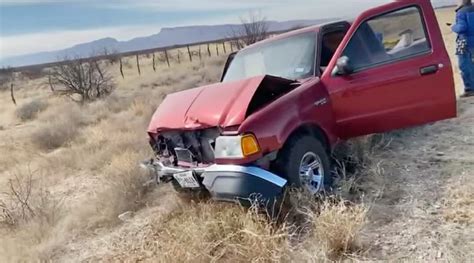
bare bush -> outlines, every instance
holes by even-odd
[[[268,36],[269,25],[268,24],[266,18],[259,13],[255,12],[250,12],[247,17],[241,17],[241,26],[235,29],[235,27],[231,33],[232,38],[239,39],[235,43],[239,49],[244,47],[266,39]]]
[[[45,228],[52,226],[59,220],[60,212],[61,202],[54,199],[50,193],[41,183],[34,172],[29,166],[21,170],[17,170],[8,181],[8,190],[0,196],[0,222],[5,223],[11,226],[17,226],[20,224],[28,223],[35,221],[40,228],[38,233],[38,238],[43,237]]]
[[[29,102],[23,105],[16,110],[15,113],[17,117],[18,118],[23,121],[31,120],[35,118],[36,118],[37,114],[40,112],[44,111],[48,106],[48,104],[42,100],[36,99],[34,100]]]
[[[101,55],[105,56],[107,61],[112,65],[118,62],[121,58],[121,56],[118,50],[109,50],[106,48],[105,47]]]
[[[51,88],[56,94],[68,96],[75,101],[82,102],[91,101],[105,97],[111,94],[115,88],[114,78],[103,68],[101,68],[100,63],[91,59],[87,60],[83,59],[67,60],[52,68],[49,74],[49,80]],[[59,84],[59,88],[55,87]]]

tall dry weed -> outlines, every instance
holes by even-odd
[[[34,119],[38,114],[39,113],[45,110],[48,106],[48,105],[45,101],[38,99],[36,99],[22,105],[18,108],[16,109],[15,114],[21,121],[26,121]]]

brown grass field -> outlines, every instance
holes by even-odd
[[[153,72],[150,58],[141,58],[141,76],[137,74],[135,57],[124,59],[125,80],[120,75],[117,64],[108,66],[108,71],[114,75],[117,86],[116,92],[105,99],[80,106],[67,98],[55,96],[51,93],[45,79],[18,78],[15,82],[17,106],[12,104],[9,89],[0,90],[0,262],[56,261],[61,262],[101,261],[110,262],[262,262],[383,261],[466,262],[474,258],[474,103],[473,99],[459,101],[459,118],[420,127],[353,140],[347,143],[342,151],[351,161],[341,162],[336,197],[322,201],[306,200],[294,192],[289,198],[299,210],[281,216],[279,222],[272,221],[264,214],[235,205],[203,201],[198,203],[182,201],[168,186],[146,186],[147,177],[136,164],[152,155],[145,132],[150,117],[166,94],[218,81],[225,58],[222,52],[220,57],[205,58],[201,61],[174,63],[170,69],[163,63]],[[453,55],[455,35],[443,24],[454,20],[453,9],[442,9],[437,11],[449,52]],[[459,75],[455,67],[457,88],[461,90]]]

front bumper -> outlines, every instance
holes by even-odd
[[[173,175],[177,173],[188,171],[193,171],[196,176],[199,177],[202,187],[208,191],[214,199],[224,201],[247,201],[245,200],[271,201],[278,197],[283,193],[284,189],[287,184],[287,180],[261,168],[253,166],[227,165],[214,165],[203,168],[196,168],[190,169],[171,167],[166,167],[161,162],[151,161],[142,165],[152,171],[155,176],[158,183],[163,182],[169,182],[173,180]]]

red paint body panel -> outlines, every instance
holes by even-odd
[[[214,127],[226,127],[239,125],[243,122],[249,104],[260,84],[263,80],[265,76],[257,76],[249,79],[226,83],[219,83],[194,89],[184,91],[168,95],[155,113],[149,126],[148,132],[155,133],[165,130],[193,130]]]
[[[215,160],[219,164],[246,164],[256,161],[266,154],[281,149],[291,134],[300,127],[310,125],[323,131],[331,147],[340,139],[346,139],[362,135],[387,131],[449,118],[456,117],[456,99],[451,65],[433,9],[429,0],[399,0],[364,12],[354,21],[325,71],[320,77],[315,76],[301,81],[301,85],[249,116],[245,116],[249,105],[265,77],[261,76],[230,83],[221,83],[168,95],[153,117],[148,130],[151,134],[169,130],[192,130],[213,127],[239,127],[236,134],[252,133],[256,136],[262,150],[259,154],[243,159],[235,159]],[[408,6],[418,6],[422,12],[432,50],[426,53],[407,59],[381,65],[346,76],[333,76],[331,73],[343,51],[354,33],[363,22],[373,17]],[[320,27],[316,26],[284,34],[262,42],[266,43],[279,39],[310,31],[317,32],[320,36]],[[435,65],[439,68],[435,74],[421,76],[420,68]]]
[[[341,138],[345,139],[366,134],[377,133],[431,122],[454,117],[457,115],[455,90],[450,59],[446,50],[436,17],[430,1],[420,0],[399,0],[367,11],[357,18],[342,42],[328,68],[332,69],[354,33],[363,22],[372,17],[388,12],[415,5],[421,9],[432,49],[431,53],[424,54],[408,59],[374,67],[345,77],[331,76],[331,70],[326,70],[322,77],[322,82],[329,92],[334,109],[337,133]],[[434,74],[421,76],[420,68],[435,65],[440,69]]]
[[[325,133],[330,144],[334,144],[338,138],[334,133],[334,119],[332,113],[332,109],[327,92],[321,87],[319,78],[313,78],[306,81],[299,87],[282,97],[281,97],[266,107],[253,114],[242,123],[239,129],[239,134],[252,133],[257,137],[262,150],[260,154],[243,159],[217,159],[215,163],[222,164],[244,164],[253,162],[261,158],[263,154],[279,150],[284,144],[293,131],[304,125],[311,125],[321,128]],[[327,101],[320,106],[315,106],[315,102],[320,101],[325,99]]]
[[[255,134],[259,140],[262,149],[266,152],[277,150],[283,145],[292,132],[303,125],[311,125],[319,127],[325,131],[330,142],[335,142],[337,137],[334,133],[334,120],[331,106],[327,92],[320,84],[319,78],[313,78],[283,97],[251,116],[243,122],[239,130],[240,133],[250,132]],[[326,99],[326,102],[320,106],[315,106],[315,102]]]

